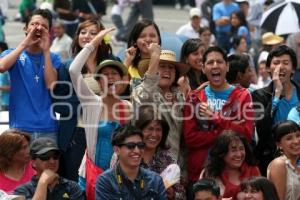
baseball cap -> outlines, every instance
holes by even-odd
[[[189,13],[190,17],[191,18],[196,16],[199,17],[201,16],[201,10],[199,8],[193,7],[195,8],[191,8]]]
[[[59,149],[55,141],[51,139],[46,137],[41,137],[43,138],[38,138],[34,140],[30,146],[30,155],[33,156],[41,155],[53,150],[58,151],[59,151]]]

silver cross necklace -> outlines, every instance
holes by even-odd
[[[32,56],[31,59],[34,66],[33,65],[34,69],[34,74],[35,72],[34,78],[37,84],[39,82],[40,76],[38,75],[40,72],[42,64],[42,56],[44,55],[40,54],[38,55]]]

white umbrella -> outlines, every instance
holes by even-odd
[[[293,33],[300,32],[299,26],[300,12],[300,0],[286,0],[282,1],[278,1],[277,3],[271,5],[269,9],[265,11],[262,17],[261,24],[261,28],[269,32],[273,32],[277,35],[281,35]]]

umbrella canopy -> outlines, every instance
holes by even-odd
[[[272,32],[278,35],[281,35],[293,33],[300,32],[299,26],[300,12],[300,1],[298,0],[283,0],[271,5],[269,9],[265,11],[262,17],[261,24],[261,28],[269,32]]]
[[[188,38],[184,36],[178,35],[174,34],[176,33],[166,32],[161,32],[161,37],[162,41],[161,48],[165,50],[171,50],[175,52],[176,54],[176,60],[178,61],[180,60],[180,56],[181,48],[183,44]],[[122,48],[121,48],[117,56],[122,60],[124,60],[125,56],[125,47],[124,47]]]

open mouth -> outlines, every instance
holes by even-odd
[[[281,78],[285,77],[286,73],[282,72],[280,72],[279,75],[280,79]]]
[[[41,38],[42,37],[42,33],[39,31],[38,30],[35,34],[36,39],[37,38]]]
[[[220,81],[221,77],[221,73],[219,72],[212,72],[211,74],[213,81]]]
[[[171,75],[168,73],[163,73],[161,77],[163,79],[171,79]]]

